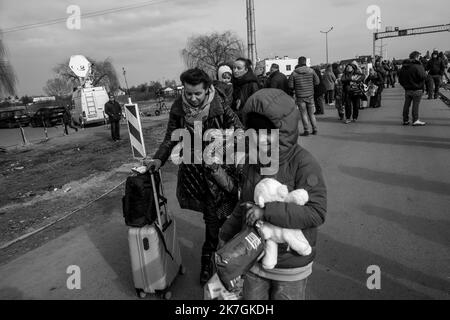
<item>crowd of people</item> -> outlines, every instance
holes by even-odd
[[[201,256],[200,284],[204,286],[213,274],[213,253],[242,229],[258,220],[263,220],[284,228],[301,229],[313,248],[311,255],[301,256],[291,252],[284,246],[279,246],[278,263],[274,269],[266,271],[258,261],[244,276],[244,299],[304,299],[306,284],[316,252],[315,248],[317,229],[325,220],[327,197],[326,188],[320,166],[313,156],[297,143],[299,135],[306,136],[319,133],[315,115],[324,113],[324,105],[335,106],[339,119],[346,123],[357,121],[360,109],[365,105],[375,108],[381,107],[381,93],[386,86],[395,87],[397,78],[406,91],[403,118],[403,123],[408,124],[409,105],[413,102],[413,125],[424,125],[418,118],[418,107],[427,78],[433,79],[434,86],[439,85],[445,63],[433,54],[423,67],[419,52],[413,52],[400,68],[396,61],[383,61],[377,59],[370,70],[365,70],[355,61],[345,65],[328,65],[323,73],[317,68],[308,68],[306,57],[298,58],[298,65],[289,77],[281,73],[277,64],[272,65],[265,81],[261,82],[252,70],[252,62],[245,58],[237,58],[232,65],[222,64],[217,71],[217,80],[213,80],[203,70],[196,68],[185,71],[180,77],[184,90],[172,105],[164,140],[153,157],[144,161],[149,169],[157,170],[166,163],[178,142],[172,140],[172,133],[178,129],[187,129],[192,138],[195,134],[194,123],[200,122],[204,133],[207,129],[256,129],[256,142],[266,145],[274,144],[272,130],[279,129],[279,170],[271,177],[288,186],[289,191],[303,188],[309,193],[309,200],[305,206],[293,204],[270,203],[262,209],[253,202],[253,195],[256,184],[264,178],[261,170],[265,166],[258,160],[258,164],[207,164],[203,161],[195,164],[180,163],[176,193],[181,208],[202,212],[205,225],[205,233]],[[194,150],[182,150],[196,157]],[[300,122],[303,126],[303,133],[299,129]],[[203,150],[209,145],[204,143]],[[259,129],[266,129],[265,134]]]

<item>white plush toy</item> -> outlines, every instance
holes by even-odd
[[[305,256],[310,254],[312,249],[307,240],[304,236],[302,231],[298,229],[289,229],[278,227],[266,222],[258,221],[257,226],[262,237],[266,240],[264,256],[262,260],[262,264],[265,269],[273,269],[277,263],[278,249],[278,243],[287,243],[289,248],[297,252],[301,255]],[[309,199],[307,191],[303,189],[295,190],[289,193],[287,187],[276,180],[272,178],[265,178],[256,185],[254,193],[254,203],[264,209],[265,203],[278,201],[303,205],[307,203]]]

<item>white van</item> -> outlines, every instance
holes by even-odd
[[[71,112],[74,119],[79,121],[81,125],[84,125],[99,122],[104,122],[106,117],[107,117],[104,113],[104,109],[105,103],[109,101],[108,93],[104,87],[90,87],[88,88],[79,88],[74,92],[72,97],[73,101],[74,108]]]

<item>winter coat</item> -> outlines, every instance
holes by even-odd
[[[315,85],[314,88],[314,98],[317,98],[325,94],[326,90],[321,73],[319,69],[313,69],[319,79],[319,84]]]
[[[213,207],[219,207],[220,193],[222,191],[203,164],[186,164],[182,163],[179,167],[177,185],[177,197],[181,208],[202,212]],[[202,133],[204,134],[208,129],[226,129],[233,128],[237,129],[243,127],[237,116],[218,94],[215,95],[210,105],[208,118],[203,123]],[[172,150],[178,142],[171,139],[172,134],[175,130],[186,128],[185,112],[182,105],[182,97],[179,97],[173,104],[170,111],[166,133],[163,141],[153,158],[158,159],[164,164],[168,159]],[[202,150],[206,147],[206,143],[203,143]],[[187,149],[182,152],[192,152]],[[190,146],[194,146],[193,140]]]
[[[256,76],[250,69],[247,73],[240,78],[233,77],[233,102],[231,107],[233,111],[235,111],[240,116],[241,111],[249,97],[257,91],[259,90],[258,78]]]
[[[290,94],[290,91],[287,78],[284,74],[277,70],[277,71],[271,73],[266,82],[266,88],[273,88],[282,90],[288,94]]]
[[[220,95],[224,100],[225,104],[226,103],[230,108],[233,101],[233,87],[231,84],[227,84],[223,82],[217,80],[213,82],[213,84],[216,90],[216,93]]]
[[[289,78],[288,82],[289,84],[289,89],[294,90],[296,99],[314,97],[314,86],[319,85],[321,81],[313,69],[306,66],[301,66],[296,68]]]
[[[105,109],[104,107],[105,112],[109,117],[110,121],[119,121],[122,117],[122,110],[120,105],[117,101],[113,100],[115,101],[108,101],[105,105]]]
[[[403,63],[402,68],[399,70],[398,75],[400,85],[406,90],[422,90],[424,86],[425,81],[427,77],[427,75],[420,61],[414,60],[405,60]]]
[[[243,111],[244,121],[249,112],[255,112],[266,116],[279,130],[279,168],[274,176],[260,176],[260,166],[253,164],[245,164],[240,182],[241,197],[240,202],[254,201],[254,189],[258,182],[266,177],[271,177],[286,185],[289,191],[303,188],[309,193],[309,201],[304,207],[292,203],[278,202],[266,203],[265,207],[264,220],[279,227],[294,229],[301,229],[313,249],[311,254],[307,256],[301,256],[292,250],[288,251],[287,244],[278,244],[278,261],[276,267],[280,269],[304,267],[312,262],[316,254],[316,247],[317,227],[324,223],[327,204],[327,195],[325,183],[320,166],[314,157],[297,143],[298,137],[298,123],[300,119],[300,114],[293,100],[282,91],[270,89],[263,89],[249,99]],[[219,237],[226,242],[245,227],[245,211],[238,205],[233,213],[223,225]]]
[[[426,66],[426,70],[429,71],[429,75],[438,75],[443,76],[444,74],[445,68],[445,64],[442,58],[433,58],[429,60]]]
[[[323,76],[322,80],[326,90],[328,91],[333,90],[334,90],[335,87],[336,77],[332,71],[326,71]]]
[[[67,109],[66,108],[63,114],[63,123],[65,124],[69,124],[71,123],[71,119],[72,117],[70,111]]]
[[[349,96],[362,96],[363,94],[362,89],[361,91],[361,86],[364,80],[364,75],[358,71],[358,69],[353,65],[349,65],[353,67],[353,72],[349,73],[345,71],[341,79],[343,85],[343,89],[344,95]]]
[[[366,78],[365,83],[368,84],[371,82],[375,85],[379,87],[383,85],[383,81],[381,75],[378,73],[373,74],[375,75],[368,74],[370,75]]]

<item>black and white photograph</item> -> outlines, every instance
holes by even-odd
[[[107,0],[0,0],[0,300],[146,300],[169,319],[266,317],[274,319],[285,318],[300,307],[297,301],[281,307],[276,300],[450,300],[450,5],[446,0],[315,0]]]

